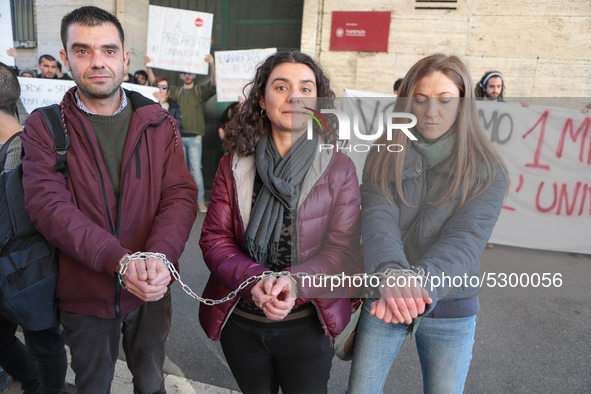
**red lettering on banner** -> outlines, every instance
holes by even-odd
[[[517,193],[519,193],[524,183],[524,179],[522,174],[520,174],[519,177],[519,183],[515,191]]]
[[[540,198],[545,182],[541,181],[537,191],[535,204],[538,211],[543,213],[547,213],[556,209],[555,215],[561,215],[563,204],[565,208],[565,215],[569,217],[575,214],[575,208],[579,206],[578,212],[576,214],[577,215],[582,217],[587,199],[588,191],[590,195],[589,202],[589,214],[591,217],[591,186],[588,184],[584,184],[581,182],[576,182],[574,188],[572,198],[569,198],[569,187],[568,183],[562,183],[558,192],[559,186],[557,182],[553,182],[552,189],[553,187],[552,205],[545,207],[543,207],[540,202]],[[582,188],[582,194],[580,192]]]
[[[540,199],[540,195],[544,185],[544,182],[542,181],[539,186],[538,189],[536,196],[536,202],[535,200],[537,210],[543,213],[546,213],[552,210],[556,206],[557,194],[557,184],[555,181],[553,184],[553,201],[551,206],[547,208],[545,208],[541,206],[539,201]]]
[[[587,136],[589,136],[591,121],[591,117],[586,117],[583,121],[575,133],[574,130],[574,122],[572,118],[567,119],[562,130],[556,153],[557,158],[561,158],[563,153],[564,145],[567,132],[568,130],[571,140],[576,143],[580,133],[582,134],[580,151],[579,156],[579,161],[582,162],[584,161],[584,155],[585,141]],[[589,138],[589,148],[587,160],[587,164],[591,164],[591,138]]]
[[[551,166],[547,165],[541,164],[539,162],[544,140],[546,124],[550,111],[546,110],[542,115],[535,125],[521,137],[525,139],[541,122],[541,129],[534,157],[533,163],[529,163],[525,164],[526,167],[543,169],[549,171]]]

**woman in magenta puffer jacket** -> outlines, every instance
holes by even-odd
[[[308,56],[295,50],[272,55],[258,68],[248,98],[228,126],[224,145],[229,154],[221,160],[211,195],[211,202],[204,222],[200,243],[206,264],[212,272],[202,296],[221,300],[248,278],[269,271],[301,272],[307,274],[347,275],[360,268],[359,217],[360,193],[354,165],[347,156],[326,147],[336,143],[335,130],[315,129],[313,133],[306,132],[314,108],[319,109],[320,97],[327,98],[331,108],[334,94],[321,68]],[[283,393],[326,393],[333,354],[331,341],[348,323],[351,313],[349,296],[312,287],[286,276],[264,278],[240,291],[235,299],[215,306],[201,305],[200,322],[209,337],[221,341],[224,354],[242,393],[277,393],[280,386]]]

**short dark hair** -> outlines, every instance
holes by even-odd
[[[393,86],[393,91],[398,91],[401,84],[403,80],[402,78],[398,78],[400,79],[396,80]]]
[[[0,111],[7,114],[16,116],[16,106],[21,93],[20,85],[16,75],[10,67],[0,62]]]
[[[76,9],[64,16],[61,22],[61,38],[64,49],[67,50],[68,29],[72,24],[76,24],[84,26],[101,26],[107,24],[112,24],[117,28],[122,45],[123,48],[124,44],[124,32],[120,22],[114,15],[100,8],[92,6],[85,6]]]
[[[146,79],[147,81],[148,79],[148,73],[147,75],[146,71],[142,70],[137,70],[134,74],[134,76],[141,75],[145,77]]]
[[[41,64],[43,59],[47,60],[48,61],[55,61],[57,62],[56,58],[48,54],[43,54],[45,55],[40,56],[38,60],[38,64]]]

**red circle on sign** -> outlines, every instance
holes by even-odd
[[[204,26],[203,25],[204,23],[202,19],[201,18],[197,18],[195,21],[195,25],[198,27]]]

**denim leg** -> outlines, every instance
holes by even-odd
[[[472,352],[476,322],[476,315],[465,318],[442,318],[438,319],[430,318],[423,319],[416,333],[416,341],[423,377],[424,393],[429,394],[443,393],[448,394],[458,394],[462,393],[472,357]]]
[[[202,135],[198,135],[194,137],[182,137],[182,141],[186,160],[189,169],[198,189],[198,202],[205,201],[204,196],[204,182],[202,172]]]
[[[357,328],[357,333],[354,353],[349,380],[348,394],[367,394],[382,393],[387,378],[392,365],[402,347],[407,334],[407,325],[386,323],[370,315],[371,303],[376,300],[370,299],[364,303]]]

